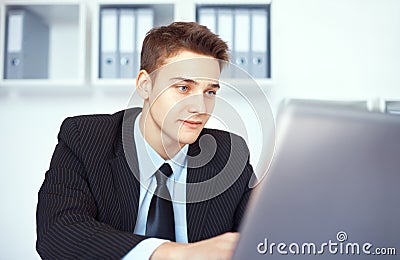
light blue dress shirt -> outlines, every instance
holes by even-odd
[[[137,116],[134,125],[134,138],[136,146],[140,175],[140,186],[139,209],[134,233],[140,235],[145,235],[147,218],[149,208],[152,197],[156,187],[155,173],[164,162],[169,163],[174,173],[167,179],[167,186],[170,192],[173,204],[175,225],[176,242],[188,243],[187,232],[186,207],[186,188],[187,166],[187,157],[188,145],[186,145],[171,159],[165,161],[145,140],[139,126],[139,119],[142,114]],[[141,242],[128,253],[124,258],[125,260],[134,259],[149,259],[155,249],[167,240],[155,238],[150,238]]]

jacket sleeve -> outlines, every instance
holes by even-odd
[[[37,239],[36,248],[42,259],[61,259],[68,258],[91,259],[117,259],[122,257],[146,237],[117,230],[109,225],[96,221],[97,210],[96,203],[92,195],[85,177],[85,169],[78,155],[80,153],[79,134],[74,119],[66,119],[62,125],[58,138],[58,142],[53,155],[49,169],[46,173],[45,179],[38,194],[37,216]]]

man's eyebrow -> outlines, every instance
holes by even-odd
[[[175,81],[175,83],[180,82],[184,81],[182,82],[184,82],[193,84],[198,85],[198,81],[197,83],[195,80],[187,78],[179,77],[174,77],[169,79],[172,81]]]
[[[171,82],[172,80],[178,82],[182,81],[188,83],[194,84],[195,85],[199,85],[199,83],[198,82],[194,80],[189,78],[177,77],[170,78]],[[218,83],[210,83],[209,86],[214,88],[218,88],[219,90],[220,86]]]
[[[217,83],[212,83],[214,84],[209,84],[211,88],[212,87],[215,88],[220,89],[220,85]]]

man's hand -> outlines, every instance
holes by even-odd
[[[184,244],[183,243],[167,242],[158,247],[151,256],[151,260],[166,259],[231,259],[232,256],[239,237],[239,233],[224,233],[224,234],[205,240],[194,243]]]

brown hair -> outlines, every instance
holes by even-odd
[[[227,44],[205,26],[203,26],[195,22],[175,22],[169,25],[154,28],[148,32],[143,42],[141,54],[141,64],[140,69],[146,70],[149,74],[164,64],[165,59],[172,57],[180,52],[180,51],[185,50],[204,55],[210,56],[223,61],[229,61],[228,48]]]

